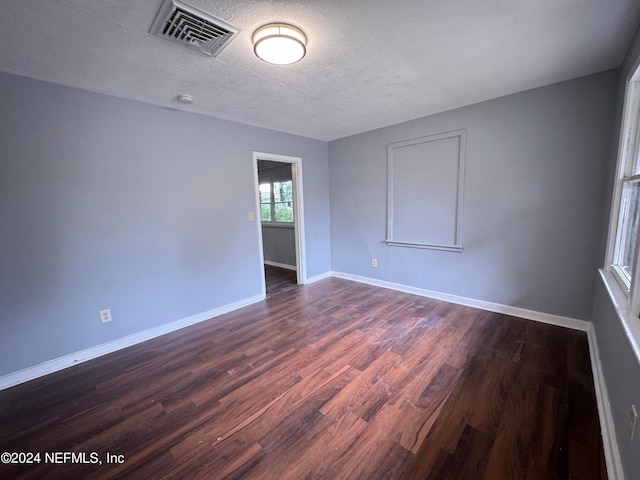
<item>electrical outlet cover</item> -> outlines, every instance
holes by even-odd
[[[112,318],[110,309],[107,309],[99,311],[101,323],[105,323],[113,321],[112,320]]]

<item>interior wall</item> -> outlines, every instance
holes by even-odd
[[[295,231],[293,225],[271,225],[266,223],[262,223],[262,232],[264,255],[264,260],[268,262],[272,262],[292,267],[296,267]],[[266,182],[292,180],[292,164],[288,164],[263,170],[258,172],[259,179],[259,183]]]
[[[320,141],[130,101],[6,74],[0,74],[2,97],[0,140],[0,327],[0,376],[160,325],[259,295],[262,287],[258,225],[248,220],[248,212],[256,209],[253,150],[302,157],[306,226],[307,276],[326,274],[330,267],[327,143]],[[101,325],[98,311],[108,308],[112,310],[113,322]]]
[[[593,320],[596,331],[597,342],[609,400],[619,452],[626,479],[640,479],[640,445],[637,431],[635,442],[630,442],[627,429],[631,405],[635,404],[640,410],[640,366],[623,329],[614,306],[604,283],[600,278],[596,284],[593,312]]]
[[[637,434],[634,443],[630,442],[627,429],[631,404],[635,404],[640,409],[640,363],[632,348],[620,318],[601,275],[597,275],[592,320],[594,325],[615,431],[621,459],[625,473],[625,478],[632,479],[640,478],[640,445]],[[621,68],[618,90],[616,118],[614,123],[615,129],[609,155],[609,167],[606,179],[607,187],[605,201],[604,218],[601,229],[602,249],[602,267],[604,263],[604,247],[607,239],[619,141],[619,136],[626,83],[633,70],[640,60],[640,30],[639,30]]]
[[[600,231],[604,200],[604,179],[615,111],[617,71],[609,71],[422,118],[330,142],[329,146],[332,270],[480,300],[581,319],[590,319],[595,273],[599,264]],[[386,245],[387,185],[387,145],[392,143],[466,128],[466,162],[461,234],[464,249],[461,253]],[[416,202],[410,215],[420,219],[424,207]],[[378,260],[378,268],[371,267],[371,257]]]

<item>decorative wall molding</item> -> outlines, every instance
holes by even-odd
[[[387,212],[387,235],[386,244],[394,246],[432,249],[462,252],[461,229],[463,208],[465,159],[466,155],[466,130],[462,129],[389,144],[387,148],[388,165]],[[416,209],[415,204],[422,204],[422,211]],[[426,218],[418,219],[422,215]]]
[[[202,322],[260,301],[264,299],[265,295],[257,295],[251,297],[169,323],[136,333],[99,345],[61,357],[0,377],[0,391],[11,387],[55,372],[143,342],[194,324]]]

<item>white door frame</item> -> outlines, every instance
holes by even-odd
[[[259,193],[258,160],[263,160],[290,163],[292,168],[294,211],[294,231],[296,255],[296,261],[297,283],[301,285],[307,283],[305,242],[303,189],[302,168],[302,158],[290,156],[254,151],[253,154],[256,201],[257,222],[261,270],[262,270],[262,293],[266,295],[266,285],[264,271],[264,257],[261,214]]]

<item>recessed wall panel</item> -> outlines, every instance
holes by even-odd
[[[464,130],[460,130],[391,144],[388,147],[388,233],[387,243],[402,246],[456,250],[461,250],[460,233],[464,162]]]

